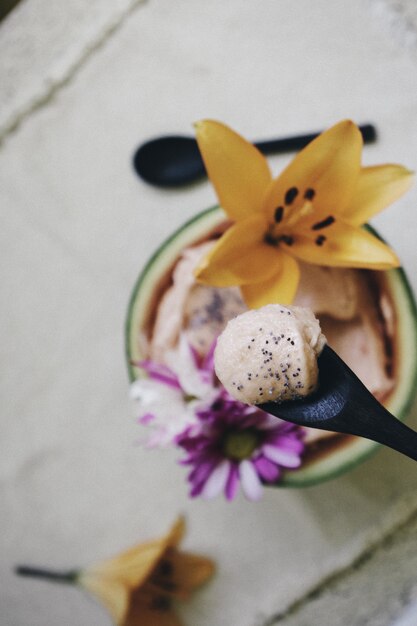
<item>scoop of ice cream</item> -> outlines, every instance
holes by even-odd
[[[327,315],[338,320],[352,320],[357,314],[360,307],[359,299],[361,282],[358,271],[350,268],[337,268],[314,265],[300,262],[300,280],[294,302],[295,305],[311,309],[315,315]]]
[[[228,321],[247,310],[242,298],[238,287],[230,287],[218,288],[205,285],[195,284],[190,291],[184,309],[184,332],[190,345],[202,356],[208,353],[214,341],[224,329]]]
[[[215,371],[226,390],[237,400],[250,404],[258,404],[269,401],[282,401],[298,399],[311,393],[317,387],[318,375],[317,358],[326,342],[318,321],[310,309],[294,306],[284,306],[277,304],[271,304],[256,310],[250,310],[229,321],[223,333],[219,336],[215,352]]]

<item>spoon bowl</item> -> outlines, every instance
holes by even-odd
[[[303,399],[281,403],[271,402],[258,405],[261,409],[275,416],[296,424],[307,427],[326,430],[363,437],[388,446],[417,461],[417,433],[401,422],[379,403],[347,365],[327,344],[318,359],[319,373],[319,385],[317,391]]]
[[[153,139],[141,145],[134,154],[133,161],[134,169],[142,179],[153,185],[163,187],[172,187],[181,186],[195,181],[205,176],[205,168],[196,141],[192,137],[172,135]]]

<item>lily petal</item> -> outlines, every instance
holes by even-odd
[[[392,164],[383,165],[363,168],[359,175],[354,193],[348,205],[343,212],[343,219],[354,225],[360,225],[365,223],[374,215],[399,198],[409,189],[413,182],[415,174],[403,166]]]
[[[231,226],[211,249],[195,270],[196,279],[203,283],[219,287],[227,287],[237,285],[254,283],[258,281],[267,279],[277,272],[279,265],[279,259],[276,248],[267,244],[263,241],[267,226],[264,217],[260,215],[253,215],[248,218]]]
[[[171,609],[171,601],[174,596],[186,600],[192,590],[202,584],[214,572],[214,565],[211,560],[192,554],[178,552],[177,545],[181,540],[185,529],[184,519],[180,516],[168,533],[160,539],[136,546],[114,557],[87,569],[80,573],[77,582],[100,599],[108,610],[114,622],[118,626],[181,626],[181,622]],[[164,575],[170,578],[166,581],[174,583],[172,589],[163,587]],[[167,564],[173,566],[173,571],[164,572],[163,567]],[[161,572],[154,571],[161,564]],[[165,557],[166,563],[161,562]]]
[[[127,616],[120,626],[183,626],[183,623],[168,606],[167,608],[163,607],[160,608],[153,606],[153,600],[148,596],[142,597],[144,594],[138,594],[138,597],[134,597]]]
[[[267,280],[262,281],[249,285],[241,285],[241,291],[244,299],[249,308],[259,308],[267,304],[272,303],[290,304],[293,300],[298,286],[300,276],[300,272],[297,261],[289,255],[279,250],[276,250],[279,256],[279,271]]]
[[[101,562],[90,567],[82,572],[78,581],[89,589],[91,585],[96,586],[96,582],[92,582],[94,578],[98,581],[121,583],[131,588],[141,585],[150,573],[165,551],[170,547],[175,547],[180,542],[184,532],[185,526],[184,518],[180,517],[175,523],[166,535],[159,539],[140,544],[129,549],[114,557]]]
[[[257,148],[227,126],[212,120],[204,120],[196,124],[196,138],[210,179],[215,188],[220,204],[231,219],[235,221],[243,219],[257,211],[261,211],[265,192],[272,178],[267,161]]]
[[[111,616],[114,623],[118,625],[123,625],[129,606],[129,590],[123,584],[113,580],[94,576],[87,575],[80,576],[79,584],[84,588],[101,601]]]
[[[183,516],[179,516],[178,518],[171,528],[166,538],[166,543],[167,547],[177,547],[182,540],[184,536],[185,532],[185,520]]]
[[[175,595],[183,599],[187,598],[193,590],[201,586],[213,575],[215,568],[213,561],[204,557],[190,553],[174,551],[170,558],[173,568],[172,581],[176,590]]]
[[[313,194],[315,208],[318,214],[324,213],[337,214],[344,209],[350,201],[356,180],[359,174],[361,153],[363,142],[361,134],[356,125],[348,119],[337,124],[319,136],[301,151],[273,183],[270,188],[264,208],[268,219],[272,220],[277,207],[285,205],[286,193],[294,189],[293,197],[294,207],[299,203],[304,201],[305,194]]]
[[[363,229],[338,220],[323,231],[326,239],[322,245],[316,245],[313,233],[306,235],[298,234],[291,248],[291,252],[297,257],[310,263],[328,266],[339,267],[362,268],[381,270],[397,267],[401,264],[394,252],[384,243],[376,237]]]

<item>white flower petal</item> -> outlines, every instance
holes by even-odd
[[[147,378],[134,381],[130,388],[130,396],[132,400],[142,407],[147,407],[152,406],[156,403],[169,406],[173,401],[178,402],[182,397],[181,390],[170,387],[158,381]]]
[[[296,453],[290,450],[281,449],[268,444],[265,444],[262,449],[264,455],[270,460],[284,467],[291,468],[298,468],[301,464],[301,460],[300,456]]]
[[[260,499],[262,495],[262,484],[256,471],[256,470],[251,461],[247,460],[243,460],[239,466],[239,472],[241,481],[242,489],[247,498],[251,500],[255,501]]]
[[[192,350],[184,334],[181,334],[177,350],[170,352],[167,356],[167,363],[177,376],[180,384],[186,394],[200,398],[204,398],[212,391],[213,387],[210,383],[204,381],[200,371],[197,366],[195,360]]]
[[[211,499],[217,496],[225,487],[229,472],[229,461],[224,460],[215,468],[211,474],[206,482],[201,495],[205,499]]]
[[[155,417],[146,427],[152,431],[149,438],[148,445],[155,446],[166,446],[171,444],[175,438],[189,426],[195,423],[197,418],[192,408],[184,401],[182,391],[165,385],[157,381],[149,379],[140,379],[133,383],[130,390],[130,394],[134,401],[135,416],[140,418],[143,414],[150,413]]]

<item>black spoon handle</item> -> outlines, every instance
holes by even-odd
[[[320,135],[320,132],[295,136],[267,141],[261,141],[254,143],[263,154],[281,153],[299,150],[303,148]],[[375,142],[377,135],[375,127],[371,124],[360,125],[359,128],[364,142],[366,143]]]
[[[344,385],[344,394],[345,402],[339,413],[330,418],[336,431],[360,436],[388,446],[417,461],[417,433],[392,415],[372,394],[337,354],[326,345],[323,358],[327,359],[326,367],[334,370],[339,369],[335,380],[339,379],[339,385]]]
[[[380,405],[377,411],[375,407],[373,413],[366,416],[362,416],[363,427],[360,432],[353,433],[385,445],[417,461],[417,432],[408,427],[390,413]]]
[[[319,370],[319,386],[317,392],[301,400],[279,404],[271,402],[260,405],[263,410],[278,417],[299,425],[363,437],[385,445],[417,461],[417,433],[396,418],[382,406],[338,355],[327,344],[318,360]]]
[[[340,413],[332,418],[334,426],[338,431],[360,436],[385,445],[417,461],[417,433],[395,417],[381,404],[375,398],[366,388],[360,380],[349,369],[352,378],[350,382],[352,388],[347,401]]]

